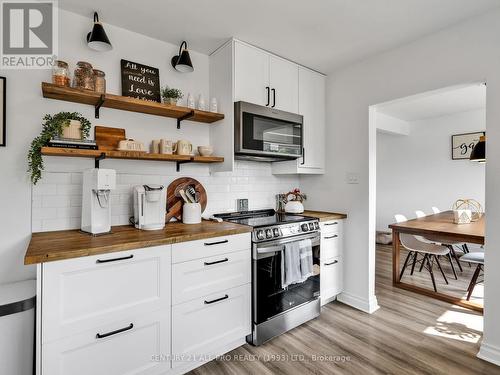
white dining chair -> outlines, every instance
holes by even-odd
[[[476,270],[473,275],[467,290],[467,301],[469,301],[475,286],[482,281],[478,281],[481,272],[485,273],[484,272],[484,252],[480,251],[481,252],[471,252],[462,256],[461,259],[466,262],[471,263],[477,264]]]
[[[434,214],[439,214],[441,212],[440,209],[434,206],[433,205],[432,210]]]
[[[429,271],[435,293],[437,291],[433,268],[434,261],[435,261],[447,285],[448,281],[439,261],[438,256],[444,256],[449,255],[450,251],[446,246],[439,245],[432,243],[424,242],[420,241],[413,235],[405,233],[400,233],[400,239],[402,246],[408,250],[408,254],[406,258],[398,279],[401,280],[411,258],[412,258],[412,262],[411,275],[413,275],[418,255],[422,253],[423,257],[420,261],[421,263],[420,271],[424,267]],[[395,218],[398,223],[407,221],[407,219],[404,215],[396,214]]]
[[[426,213],[420,210],[419,210],[415,211],[415,213],[417,218],[422,218],[428,216],[425,214]]]

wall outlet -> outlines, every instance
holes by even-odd
[[[356,173],[348,172],[350,173],[346,173],[346,183],[349,184],[359,184],[359,175],[360,174]]]
[[[248,199],[237,199],[237,211],[248,211]]]

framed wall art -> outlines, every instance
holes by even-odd
[[[485,132],[475,132],[473,133],[469,133],[452,135],[452,160],[458,160],[469,159],[473,148],[479,141],[481,136],[485,135]]]

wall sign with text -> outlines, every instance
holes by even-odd
[[[471,154],[472,150],[479,141],[481,136],[485,135],[485,132],[474,132],[476,133],[471,133],[452,135],[452,159],[454,160],[469,159]]]
[[[159,71],[157,68],[152,67],[122,59],[121,62],[122,88],[122,95],[124,96],[137,98],[150,101],[161,102],[160,90]]]

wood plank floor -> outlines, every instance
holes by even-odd
[[[321,316],[259,347],[245,345],[231,352],[222,360],[215,360],[191,372],[192,375],[232,374],[302,374],[356,374],[500,374],[500,368],[477,358],[482,331],[482,317],[477,313],[414,293],[393,287],[391,280],[391,249],[377,248],[376,293],[380,307],[372,316],[337,302],[330,303],[323,308]],[[280,356],[288,356],[289,360],[280,360]]]

